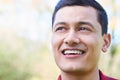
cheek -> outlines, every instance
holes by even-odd
[[[88,64],[96,66],[99,60],[100,55],[101,51],[101,42],[100,38],[96,37],[89,37],[89,38],[84,40],[84,43],[85,41],[88,48],[88,54],[86,58],[88,62],[89,60]]]
[[[102,42],[102,37],[95,35],[97,36],[87,36],[86,39],[83,39],[85,44],[86,44],[92,55],[93,54],[97,54],[101,52],[102,43],[103,41]]]
[[[86,37],[85,42],[88,42],[88,44],[93,45],[97,47],[98,44],[99,46],[102,45],[102,36],[96,35],[92,35],[90,36],[86,36],[85,39]]]
[[[60,37],[59,37],[55,35],[52,36],[52,42],[51,40],[53,52],[56,53],[54,52],[58,51],[59,47],[61,43],[61,41]]]
[[[61,57],[60,56],[59,47],[60,49],[61,42],[61,38],[55,35],[52,36],[52,42],[51,40],[52,45],[52,49],[54,57],[56,64],[58,64],[60,60]]]

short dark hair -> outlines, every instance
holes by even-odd
[[[88,6],[92,7],[97,10],[97,15],[98,21],[102,27],[102,35],[106,33],[107,33],[108,25],[108,18],[107,14],[105,10],[97,1],[93,0],[60,0],[57,4],[53,13],[52,18],[52,26],[53,26],[55,18],[55,16],[58,10],[64,7],[69,6],[77,6],[75,5],[80,6]]]

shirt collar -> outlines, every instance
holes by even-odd
[[[62,80],[60,75],[58,78],[58,80]]]
[[[118,80],[116,79],[110,78],[106,76],[99,70],[99,72],[100,80]],[[58,80],[62,80],[60,75],[58,78]]]
[[[108,80],[108,79],[99,69],[99,72],[100,80]]]

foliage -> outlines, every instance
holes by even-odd
[[[15,60],[17,60],[17,56],[16,58],[15,54],[14,54],[10,51],[11,50],[6,47],[8,46],[3,43],[0,43],[0,80],[27,80],[27,78],[28,78],[32,75],[28,72],[30,71],[24,70],[26,69],[20,70],[18,66],[17,68],[15,61],[16,62]]]

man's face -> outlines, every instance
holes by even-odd
[[[55,17],[55,21],[53,25],[52,45],[52,49],[53,49],[54,56],[56,63],[61,70],[65,72],[83,72],[92,70],[97,68],[99,57],[101,50],[105,44],[105,41],[103,37],[102,36],[101,26],[98,21],[97,18],[97,12],[94,8],[90,7],[76,6],[72,6],[70,7],[66,7],[62,8],[57,12]]]

